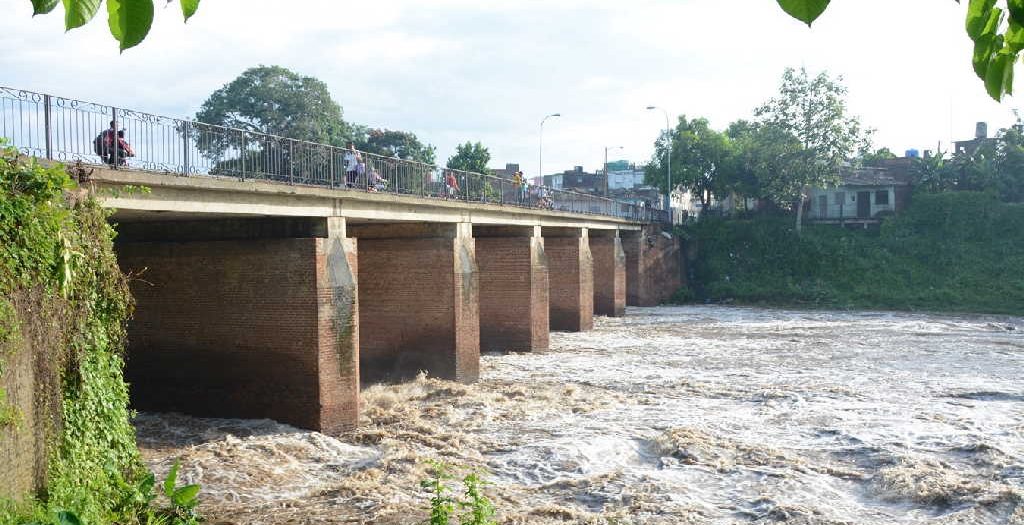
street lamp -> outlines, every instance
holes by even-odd
[[[605,156],[604,159],[604,167],[605,181],[604,196],[607,198],[609,195],[609,181],[608,158],[608,154],[609,150],[617,149],[620,150],[625,148],[622,146],[606,146],[604,149]]]
[[[663,109],[656,106],[648,106],[646,110],[653,110],[660,109],[664,114],[666,122],[666,136],[668,143],[667,170],[668,193],[667,196],[666,208],[671,216],[671,205],[672,181],[671,172],[672,142],[670,119],[668,113]]]
[[[544,124],[549,118],[554,117],[559,117],[563,116],[559,113],[555,113],[545,116],[542,120],[540,124],[540,136],[539,159],[538,176],[543,180],[543,129]]]

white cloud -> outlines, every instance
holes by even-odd
[[[64,35],[60,13],[32,18],[29,0],[0,0],[5,15],[0,21],[0,84],[132,107],[171,116],[191,116],[208,94],[255,64],[279,64],[325,80],[351,120],[375,126],[410,130],[436,145],[443,160],[459,142],[480,140],[491,148],[495,165],[519,161],[531,172],[536,170],[538,125],[543,115],[558,111],[566,115],[545,127],[545,165],[547,172],[583,165],[592,170],[603,161],[604,146],[625,145],[622,156],[644,162],[665,119],[642,108],[655,103],[674,114],[705,116],[722,129],[732,120],[749,117],[754,107],[773,94],[784,67],[802,65],[843,75],[850,90],[850,108],[878,131],[875,141],[898,152],[910,147],[933,149],[937,142],[971,135],[975,120],[988,120],[992,129],[1011,123],[1014,100],[999,105],[989,100],[970,69],[970,46],[962,30],[965,6],[932,0],[835,2],[812,30],[785,16],[772,1],[757,0],[726,2],[663,0],[610,1],[536,0],[499,3],[474,0],[400,1],[361,3],[313,0],[282,8],[250,0],[207,0],[189,23],[183,25],[176,5],[158,9],[154,30],[143,45],[119,55],[101,20]]]

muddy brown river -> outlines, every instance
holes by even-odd
[[[501,523],[716,524],[1024,524],[1024,319],[1007,317],[781,310],[717,307],[630,308],[626,319],[597,318],[594,332],[552,335],[552,350],[539,354],[484,355],[480,383],[464,385],[424,378],[398,386],[371,386],[364,391],[364,425],[348,435],[328,436],[262,420],[209,420],[170,414],[139,414],[136,423],[145,460],[160,475],[179,457],[184,479],[203,484],[203,510],[212,523],[420,523],[426,516],[428,495],[419,487],[431,458],[486,471]]]

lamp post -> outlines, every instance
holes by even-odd
[[[650,110],[660,109],[664,114],[666,122],[666,136],[668,143],[667,168],[667,177],[668,187],[666,201],[666,208],[671,216],[672,211],[671,206],[672,204],[671,199],[672,187],[671,164],[672,149],[673,143],[671,135],[671,128],[670,119],[667,111],[656,106],[649,106],[645,109]]]
[[[605,156],[604,157],[604,171],[605,177],[604,186],[604,196],[607,198],[609,195],[609,181],[608,158],[608,154],[609,150],[616,149],[624,149],[623,146],[606,146],[604,149]]]
[[[544,124],[549,118],[554,117],[561,117],[561,113],[554,113],[546,116],[542,120],[540,124],[540,134],[539,157],[538,176],[543,180],[543,129]]]

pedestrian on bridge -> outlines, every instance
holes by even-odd
[[[346,175],[346,186],[349,188],[353,188],[356,186],[358,178],[358,166],[362,159],[361,154],[356,150],[353,142],[348,142],[348,149],[343,158]]]

